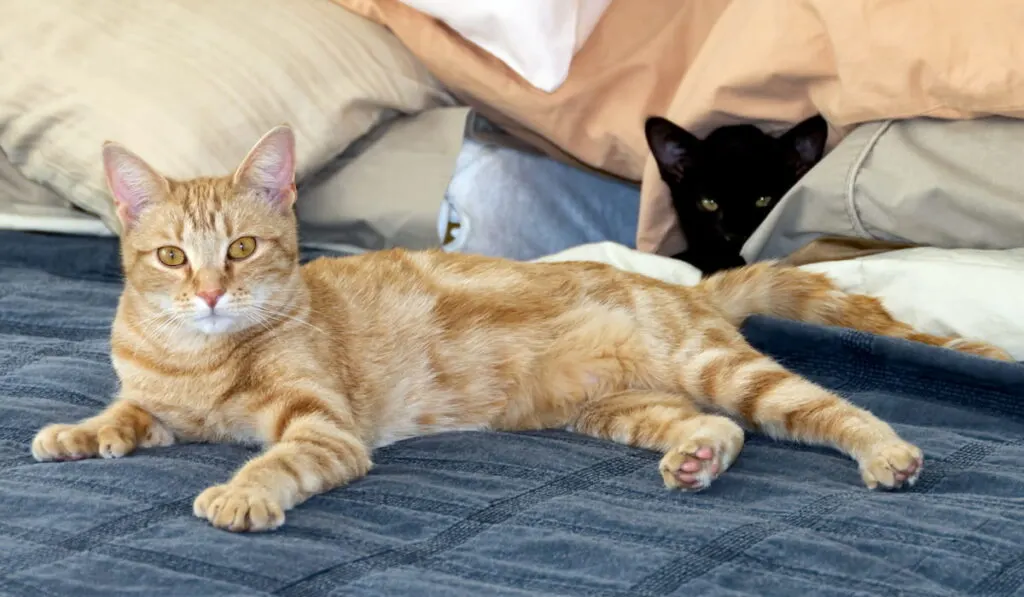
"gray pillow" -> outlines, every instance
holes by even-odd
[[[398,246],[415,249],[439,248],[438,216],[462,146],[469,109],[464,107],[446,107],[427,110],[417,114],[400,117],[379,125],[354,143],[337,159],[312,177],[300,183],[299,196],[296,206],[304,242],[379,250]]]
[[[832,235],[906,242],[945,248],[1005,249],[1024,246],[1024,121],[996,117],[975,120],[951,121],[924,118],[866,123],[855,129],[793,188],[744,247],[743,256],[749,261],[784,257],[818,237]]]

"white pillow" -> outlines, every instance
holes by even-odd
[[[0,1],[0,147],[20,174],[101,218],[114,231],[119,227],[105,186],[100,153],[103,140],[115,140],[125,145],[173,179],[231,173],[256,139],[274,126],[288,121],[296,132],[300,179],[340,154],[349,144],[393,111],[412,113],[451,102],[447,93],[399,41],[383,28],[326,0],[54,0],[34,1]]]
[[[612,0],[400,0],[405,4],[445,23],[463,37],[497,58],[535,87],[549,93],[554,91],[565,81],[573,58],[588,38]]]
[[[984,250],[917,248],[879,254],[856,259],[806,265],[801,268],[826,274],[847,292],[866,294],[879,298],[895,317],[925,332],[940,335],[952,334],[990,342],[1007,350],[1018,360],[1024,360],[1024,269],[1024,249],[1002,250]],[[700,280],[700,272],[689,264],[673,259],[641,252],[610,242],[578,246],[537,261],[565,261],[580,260],[600,262],[675,284],[694,285]]]
[[[1008,351],[1018,360],[1024,359],[1024,249],[994,250],[916,248],[877,254],[856,259],[806,265],[802,268],[827,274],[844,290],[878,297],[895,317],[927,332],[939,335],[953,334],[988,341]]]
[[[690,286],[698,283],[702,275],[700,270],[687,263],[667,257],[635,250],[614,242],[607,241],[576,246],[552,255],[547,256],[534,260],[540,262],[585,261],[604,263],[625,271],[638,273],[670,283]]]

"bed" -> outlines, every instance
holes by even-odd
[[[691,495],[665,491],[655,470],[658,455],[560,431],[529,433],[454,433],[409,440],[378,450],[375,470],[364,480],[315,498],[291,512],[281,531],[241,536],[220,531],[191,516],[191,501],[203,487],[227,478],[252,452],[242,447],[191,445],[145,451],[121,460],[38,464],[28,454],[29,439],[44,424],[94,414],[109,398],[117,383],[107,357],[107,335],[120,285],[114,239],[50,235],[0,231],[0,596],[228,595],[505,596],[860,595],[1024,595],[1024,367],[857,333],[766,319],[750,319],[744,331],[753,343],[793,368],[880,414],[926,451],[927,470],[916,487],[903,493],[872,493],[861,487],[854,463],[830,451],[775,443],[753,435],[736,464],[709,492]]]

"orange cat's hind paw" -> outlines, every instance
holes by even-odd
[[[667,488],[698,491],[709,487],[712,481],[717,478],[722,471],[720,455],[711,447],[701,446],[693,452],[673,452],[665,456],[661,461],[660,469]]]
[[[913,486],[918,479],[923,469],[923,454],[919,448],[902,440],[897,439],[874,448],[870,455],[860,462],[860,469],[865,485],[871,489],[896,489]]]
[[[743,430],[734,422],[727,418],[714,415],[703,415],[687,421],[695,427],[688,438],[668,452],[662,459],[659,466],[662,477],[667,488],[688,491],[700,491],[709,487],[713,481],[729,468],[742,448],[744,437]]]

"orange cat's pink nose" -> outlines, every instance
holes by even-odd
[[[206,302],[212,309],[225,293],[224,289],[217,289],[211,290],[197,291],[196,295]]]

